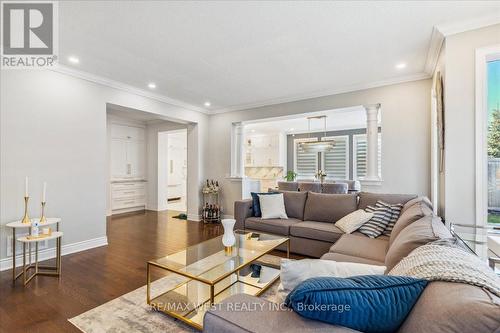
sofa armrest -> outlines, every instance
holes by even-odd
[[[234,214],[236,222],[235,227],[235,229],[245,230],[245,220],[253,215],[252,200],[253,199],[246,199],[239,201],[235,201],[234,206]]]

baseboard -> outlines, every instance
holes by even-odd
[[[200,222],[201,220],[201,215],[195,214],[187,214],[187,218],[189,221],[193,221]]]
[[[61,248],[61,252],[62,256],[83,251],[98,247],[104,246],[108,245],[107,238],[106,236],[101,237],[83,241],[70,244],[63,245]],[[45,250],[39,251],[39,261],[42,261],[50,259],[55,258],[55,248],[51,248]],[[0,260],[0,271],[8,270],[12,268],[12,257],[8,257]],[[22,254],[20,255],[16,255],[16,267],[22,266]],[[34,256],[33,254],[32,260],[34,260]]]

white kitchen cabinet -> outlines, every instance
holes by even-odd
[[[119,139],[112,139],[110,148],[111,150],[111,171],[112,177],[116,178],[127,177],[127,164],[128,166],[127,157],[127,141]]]
[[[114,213],[119,213],[127,211],[132,211],[141,209],[145,209],[146,201],[146,183],[142,181],[133,181],[129,182],[116,182],[111,184],[112,197],[111,208]]]
[[[245,160],[246,166],[278,166],[280,163],[280,141],[279,134],[274,134],[264,135],[258,134],[260,135],[248,135],[247,137],[245,149]]]
[[[126,125],[112,124],[111,131],[111,139],[117,139],[137,141],[145,141],[145,129],[142,127],[132,126]]]
[[[111,143],[110,147],[111,171],[111,175],[112,179],[131,178],[144,178],[146,169],[146,165],[145,161],[146,157],[145,134],[145,129],[140,127],[111,124]]]
[[[129,167],[129,173],[132,177],[137,178],[143,178],[145,174],[145,152],[146,148],[144,142],[136,141],[127,141],[127,160]]]

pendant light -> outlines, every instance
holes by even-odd
[[[315,140],[308,141],[299,143],[298,148],[301,152],[310,153],[327,152],[331,152],[334,148],[335,144],[335,140],[329,139],[321,140],[321,138],[315,138]],[[324,137],[326,137],[326,116],[321,116],[307,117],[308,123],[308,129],[310,139],[311,137],[311,133],[310,124],[312,119],[323,119],[324,123]]]

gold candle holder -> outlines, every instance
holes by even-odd
[[[26,224],[30,224],[31,222],[31,221],[28,214],[28,206],[29,196],[25,196],[24,198],[25,202],[24,215],[22,221],[22,223]]]
[[[225,254],[227,255],[231,255],[232,253],[233,247],[227,246],[225,246]]]
[[[48,221],[47,220],[45,216],[45,211],[44,213],[46,202],[42,201],[41,204],[41,212],[40,223],[44,223]]]

